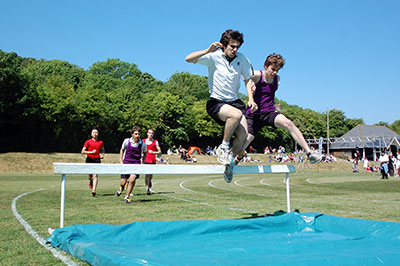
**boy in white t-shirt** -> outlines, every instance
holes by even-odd
[[[240,87],[240,80],[244,80],[249,98],[248,107],[253,111],[257,110],[257,106],[253,99],[252,88],[255,83],[251,80],[252,72],[252,67],[247,57],[237,51],[243,43],[243,34],[238,31],[234,31],[229,29],[223,33],[219,42],[214,42],[206,49],[190,53],[186,58],[186,61],[192,63],[199,63],[208,67],[208,84],[210,92],[210,98],[207,104],[207,112],[216,122],[224,127],[224,132],[222,144],[218,147],[217,151],[218,161],[226,166],[224,175],[226,182],[231,183],[233,176],[234,160],[238,153],[243,150],[247,135],[246,106],[238,97],[238,91]],[[235,137],[230,150],[230,140],[234,133]]]

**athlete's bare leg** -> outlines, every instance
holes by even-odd
[[[223,140],[227,142],[230,142],[231,138],[239,124],[240,124],[242,116],[242,112],[238,109],[230,105],[226,104],[224,104],[221,108],[218,114],[219,118],[223,121],[225,121],[225,125],[224,132]]]
[[[283,114],[278,114],[280,115],[277,115],[274,122],[276,127],[278,128],[282,128],[288,130],[294,140],[305,150],[307,154],[311,151],[301,132],[294,124],[290,119],[286,118]]]

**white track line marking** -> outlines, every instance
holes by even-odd
[[[257,211],[244,209],[239,208],[223,207],[219,206],[221,205],[216,205],[204,202],[195,201],[187,199],[182,198],[175,196],[163,194],[157,194],[159,195],[175,199],[195,204],[211,207],[221,208],[225,208],[230,210],[237,211],[245,212],[250,213],[258,213]],[[155,193],[157,193],[156,190]]]
[[[45,190],[50,188],[42,188],[37,190],[29,192],[24,193],[18,196],[13,199],[11,207],[14,215],[16,218],[30,235],[41,245],[51,252],[52,252],[53,256],[61,260],[64,264],[73,266],[78,265],[78,264],[62,254],[56,249],[50,246],[46,246],[46,241],[26,222],[18,212],[16,208],[16,202],[21,198],[32,193],[33,193]]]
[[[238,180],[234,181],[234,184],[240,187],[247,187],[238,183],[238,182],[244,180],[251,179],[249,178],[243,178],[241,179],[236,179]]]
[[[182,181],[179,185],[182,189],[193,193],[198,193],[203,195],[210,196],[218,198],[230,199],[230,197],[220,196],[222,195],[217,195],[205,192],[197,191],[184,187],[183,184],[190,181],[195,180],[193,179],[189,180],[186,180]]]
[[[190,180],[186,180],[182,182],[181,181],[180,187],[190,192],[198,193],[203,195],[217,197],[215,198],[231,199],[231,197],[224,196],[212,194],[210,193],[197,191],[189,189],[190,188],[183,187],[183,185],[185,182],[194,180],[196,179],[192,179]],[[256,201],[251,201],[249,202],[258,203],[257,201]],[[214,176],[216,177],[212,177],[215,178],[220,177],[218,176]],[[213,181],[217,181],[215,180],[210,180]]]
[[[306,181],[311,184],[318,184],[316,183],[311,181],[310,178],[307,178]]]
[[[217,180],[216,178],[216,180],[212,180],[207,184],[210,186],[216,189],[223,190],[231,192],[239,193],[240,194],[255,195],[263,197],[267,197],[267,196],[263,194],[253,193],[238,191],[230,189],[219,187],[216,186],[212,183],[219,180]]]

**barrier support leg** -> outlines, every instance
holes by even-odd
[[[290,199],[290,188],[289,177],[289,173],[286,173],[286,181],[285,179],[286,186],[287,202],[287,211],[288,213],[291,212]]]
[[[61,191],[61,200],[60,217],[60,228],[63,228],[64,226],[64,220],[65,202],[65,197],[66,179],[66,174],[62,174]]]

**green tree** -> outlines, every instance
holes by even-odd
[[[110,151],[118,151],[121,139],[126,137],[126,132],[132,127],[126,119],[128,112],[143,103],[142,98],[144,95],[153,91],[161,91],[162,82],[156,80],[150,74],[141,72],[136,65],[121,61],[118,59],[109,59],[104,62],[98,62],[92,65],[86,73],[82,85],[77,94],[77,104],[81,120],[86,122],[84,126],[86,131],[89,131],[91,126],[98,125],[107,149]]]
[[[349,128],[347,126],[345,122],[346,118],[343,111],[337,110],[338,109],[334,109],[329,111],[329,129],[330,137],[339,137],[343,135],[348,132]]]
[[[400,134],[400,120],[398,120],[394,121],[390,126],[390,130],[391,129],[397,133]]]
[[[124,132],[129,132],[132,126],[135,125],[142,127],[143,129],[152,128],[154,129],[161,140],[162,144],[169,146],[178,141],[182,141],[186,142],[189,141],[189,136],[185,129],[185,125],[182,118],[187,110],[187,107],[183,100],[177,95],[173,95],[168,92],[162,91],[158,93],[147,93],[129,105],[123,115],[124,127]]]
[[[173,74],[170,78],[165,84],[164,89],[169,92],[175,95],[180,95],[181,98],[185,100],[185,103],[193,105],[194,101],[205,100],[209,98],[208,81],[207,77],[197,76],[199,75],[193,75],[186,72],[182,72]]]
[[[14,139],[18,139],[23,134],[25,121],[22,115],[24,108],[21,102],[24,97],[24,94],[26,83],[24,78],[21,74],[21,70],[28,60],[18,56],[16,53],[7,53],[0,50],[0,128],[3,128],[0,131],[0,152],[9,151],[17,151],[23,147],[24,147],[21,141],[15,143]]]
[[[80,131],[79,122],[75,107],[75,91],[77,90],[84,75],[84,70],[76,66],[64,61],[56,60],[47,61],[30,59],[28,63],[21,71],[28,84],[25,89],[25,94],[21,102],[24,106],[24,110],[23,114],[26,118],[28,122],[25,127],[38,133],[35,143],[41,149],[45,150],[57,148],[60,151],[75,150],[79,148],[77,142],[77,137]]]
[[[6,53],[0,50],[0,87],[1,91],[0,98],[0,114],[2,115],[3,119],[8,116],[13,117],[19,113],[21,108],[20,105],[20,100],[23,96],[24,83],[23,79],[20,74],[20,71],[24,60],[15,53]]]
[[[355,118],[352,119],[348,118],[349,119],[345,119],[345,124],[348,130],[350,130],[355,127],[359,125],[365,124],[364,123],[363,119],[359,119]]]
[[[124,62],[118,59],[109,59],[104,62],[96,62],[86,71],[79,67],[60,60],[37,60],[29,58],[22,58],[13,53],[5,53],[0,50],[0,126],[14,126],[6,139],[2,130],[2,142],[5,138],[9,143],[22,138],[16,132],[34,131],[36,136],[35,142],[23,146],[33,150],[78,151],[85,138],[89,136],[90,128],[95,125],[100,126],[101,138],[105,141],[106,149],[112,152],[118,151],[122,139],[128,136],[132,126],[137,125],[145,129],[154,128],[164,148],[174,144],[187,144],[200,146],[216,144],[222,139],[223,127],[218,125],[207,113],[205,108],[209,95],[207,78],[185,72],[173,74],[167,82],[158,81],[148,73],[142,73],[135,64]],[[326,113],[319,113],[309,109],[304,109],[276,99],[281,106],[281,112],[295,123],[306,138],[326,137]],[[260,148],[267,145],[275,147],[283,145],[290,149],[294,146],[294,142],[287,130],[264,127],[254,141]],[[330,137],[340,136],[356,125],[363,123],[362,119],[348,119],[341,110],[330,110]],[[400,122],[396,121],[390,126],[398,132]],[[247,103],[247,95],[238,94],[243,101]],[[379,123],[388,126],[384,121]]]
[[[381,121],[375,124],[374,125],[378,126],[382,126],[389,127],[389,123],[387,122]]]

